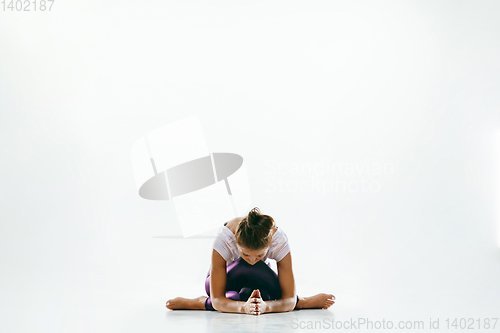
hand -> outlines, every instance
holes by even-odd
[[[244,306],[244,310],[246,314],[260,315],[260,314],[264,313],[267,309],[267,304],[263,301],[259,290],[254,290],[247,301]]]

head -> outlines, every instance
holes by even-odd
[[[255,207],[249,212],[247,216],[242,219],[236,230],[235,236],[238,250],[242,259],[252,265],[253,265],[260,260],[266,255],[272,240],[271,231],[274,225],[274,221],[273,218],[267,215],[261,214],[259,208]]]

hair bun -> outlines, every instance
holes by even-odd
[[[248,216],[249,218],[254,217],[261,215],[260,209],[257,207],[253,208],[248,214]]]
[[[260,219],[259,218],[261,215],[260,209],[257,207],[255,207],[248,213],[247,218],[247,224],[250,229],[255,229],[259,227],[260,227],[259,221]]]

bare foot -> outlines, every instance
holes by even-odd
[[[296,305],[296,309],[317,308],[327,309],[335,303],[335,296],[331,294],[321,293],[310,297],[299,297],[299,301]]]
[[[207,296],[202,296],[192,299],[190,299],[181,297],[177,297],[173,299],[168,300],[166,303],[166,307],[171,310],[189,309],[196,310],[205,310],[205,302],[207,298]]]

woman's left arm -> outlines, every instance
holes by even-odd
[[[293,275],[291,253],[289,252],[281,261],[277,262],[278,273],[278,277],[282,293],[281,299],[272,301],[267,301],[265,302],[267,306],[264,313],[271,312],[286,312],[291,311],[295,308],[296,302],[295,284]]]

